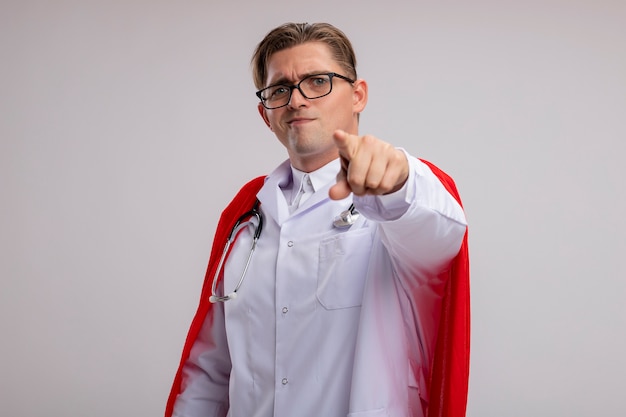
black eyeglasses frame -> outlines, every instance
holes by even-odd
[[[335,72],[329,72],[327,73],[319,73],[307,75],[296,84],[290,85],[279,83],[268,86],[256,92],[256,95],[259,99],[261,103],[266,109],[271,110],[287,106],[290,103],[294,89],[298,89],[301,95],[308,100],[316,99],[327,96],[332,92],[333,86],[333,78],[336,77],[349,82],[352,84],[356,81]],[[325,75],[329,77],[330,87],[328,93],[315,97],[309,97],[304,93],[300,87],[301,83],[310,78],[321,75]],[[289,89],[289,95],[286,103],[282,105],[274,107],[268,107],[266,103],[266,99],[263,98],[262,93],[266,90],[279,86],[283,86]]]

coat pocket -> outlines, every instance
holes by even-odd
[[[320,242],[319,253],[319,262],[317,292],[317,297],[322,306],[329,310],[347,308],[360,306],[362,302],[363,292],[367,274],[372,246],[372,235],[370,229],[361,229],[353,232],[340,234],[324,239]]]

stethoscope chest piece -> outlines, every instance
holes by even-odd
[[[337,228],[347,228],[351,226],[356,222],[360,215],[356,210],[353,203],[347,210],[342,212],[337,216],[335,218],[333,222],[333,226]]]

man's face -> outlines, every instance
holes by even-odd
[[[319,168],[339,156],[332,137],[334,130],[341,129],[353,134],[358,134],[358,121],[357,116],[365,107],[367,100],[367,84],[362,80],[358,80],[353,84],[335,77],[330,95],[311,100],[304,98],[298,90],[294,88],[289,105],[280,108],[269,110],[258,104],[259,112],[267,125],[286,148],[292,164],[302,171],[309,172]],[[328,46],[320,42],[310,42],[274,53],[268,62],[266,86],[282,83],[289,85],[297,84],[300,80],[308,75],[332,72],[347,76],[341,66],[333,60]]]

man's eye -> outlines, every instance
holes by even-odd
[[[329,77],[322,75],[317,76],[311,76],[305,79],[301,85],[308,94],[319,96],[327,93],[330,87]]]
[[[314,77],[310,79],[311,84],[317,86],[322,86],[328,82],[328,78],[326,77]]]
[[[273,99],[281,97],[289,93],[289,88],[282,86],[278,86],[271,90],[268,99]]]

